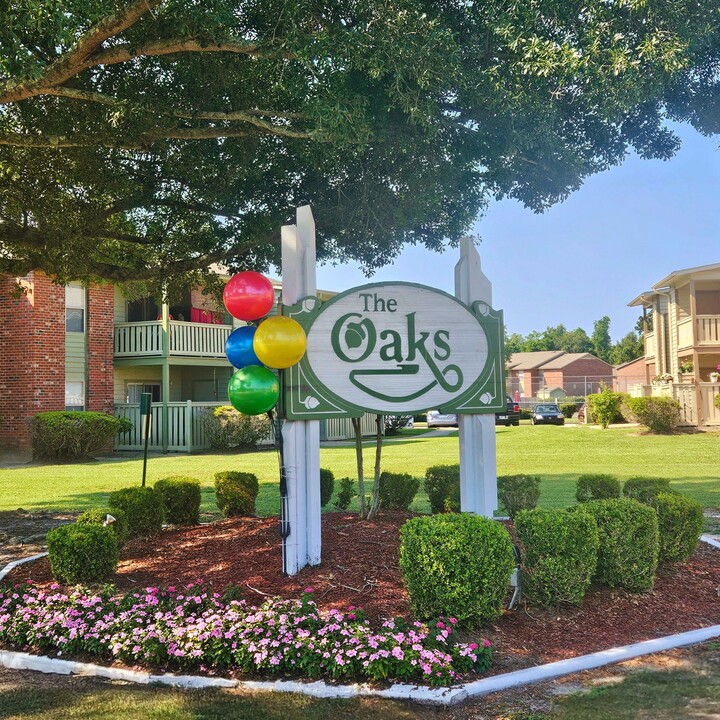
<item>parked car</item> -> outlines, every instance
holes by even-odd
[[[514,401],[510,396],[506,396],[506,410],[500,413],[496,413],[495,418],[495,424],[509,426],[511,425],[518,426],[520,418],[519,404]]]
[[[438,427],[458,426],[458,418],[457,414],[444,414],[437,410],[432,410],[427,412],[426,418],[427,418],[427,428]]]
[[[546,424],[565,425],[565,418],[558,405],[556,404],[538,404],[533,408],[531,421],[533,425]]]

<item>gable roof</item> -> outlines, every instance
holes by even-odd
[[[512,354],[507,365],[508,369],[515,370],[526,370],[535,369],[561,355],[565,354],[564,351],[538,351],[536,352],[518,352]]]
[[[551,360],[543,365],[541,369],[545,370],[562,369],[579,360],[586,359],[598,361],[610,367],[609,363],[603,361],[590,353],[565,353],[560,356]]]

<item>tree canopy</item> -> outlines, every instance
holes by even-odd
[[[705,134],[719,131],[720,10],[715,0],[502,1],[430,0],[131,0],[5,0],[0,25],[0,273],[18,276],[39,268],[60,279],[144,280],[152,287],[171,279],[186,282],[213,263],[262,269],[279,259],[278,231],[297,205],[311,203],[318,222],[318,260],[359,261],[369,272],[395,258],[404,243],[420,243],[436,250],[458,239],[492,198],[514,197],[538,212],[570,194],[587,176],[620,163],[629,149],[651,158],[671,158],[679,141],[663,123],[668,117],[691,122]]]

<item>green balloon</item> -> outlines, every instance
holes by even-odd
[[[236,371],[229,381],[228,392],[229,399],[233,407],[240,412],[247,415],[256,415],[264,413],[274,407],[279,397],[279,383],[277,377],[268,369],[259,365],[249,365]]]

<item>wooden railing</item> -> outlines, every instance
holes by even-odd
[[[167,354],[172,355],[225,358],[225,342],[232,331],[231,325],[223,325],[170,321],[168,331]],[[114,357],[133,357],[164,356],[162,323],[158,321],[150,322],[116,323],[114,327]]]
[[[704,345],[713,344],[720,345],[720,315],[698,315],[696,318],[696,341],[698,345]]]
[[[684,320],[678,323],[677,328],[678,348],[682,349],[694,346],[693,345],[693,326],[691,317]]]

